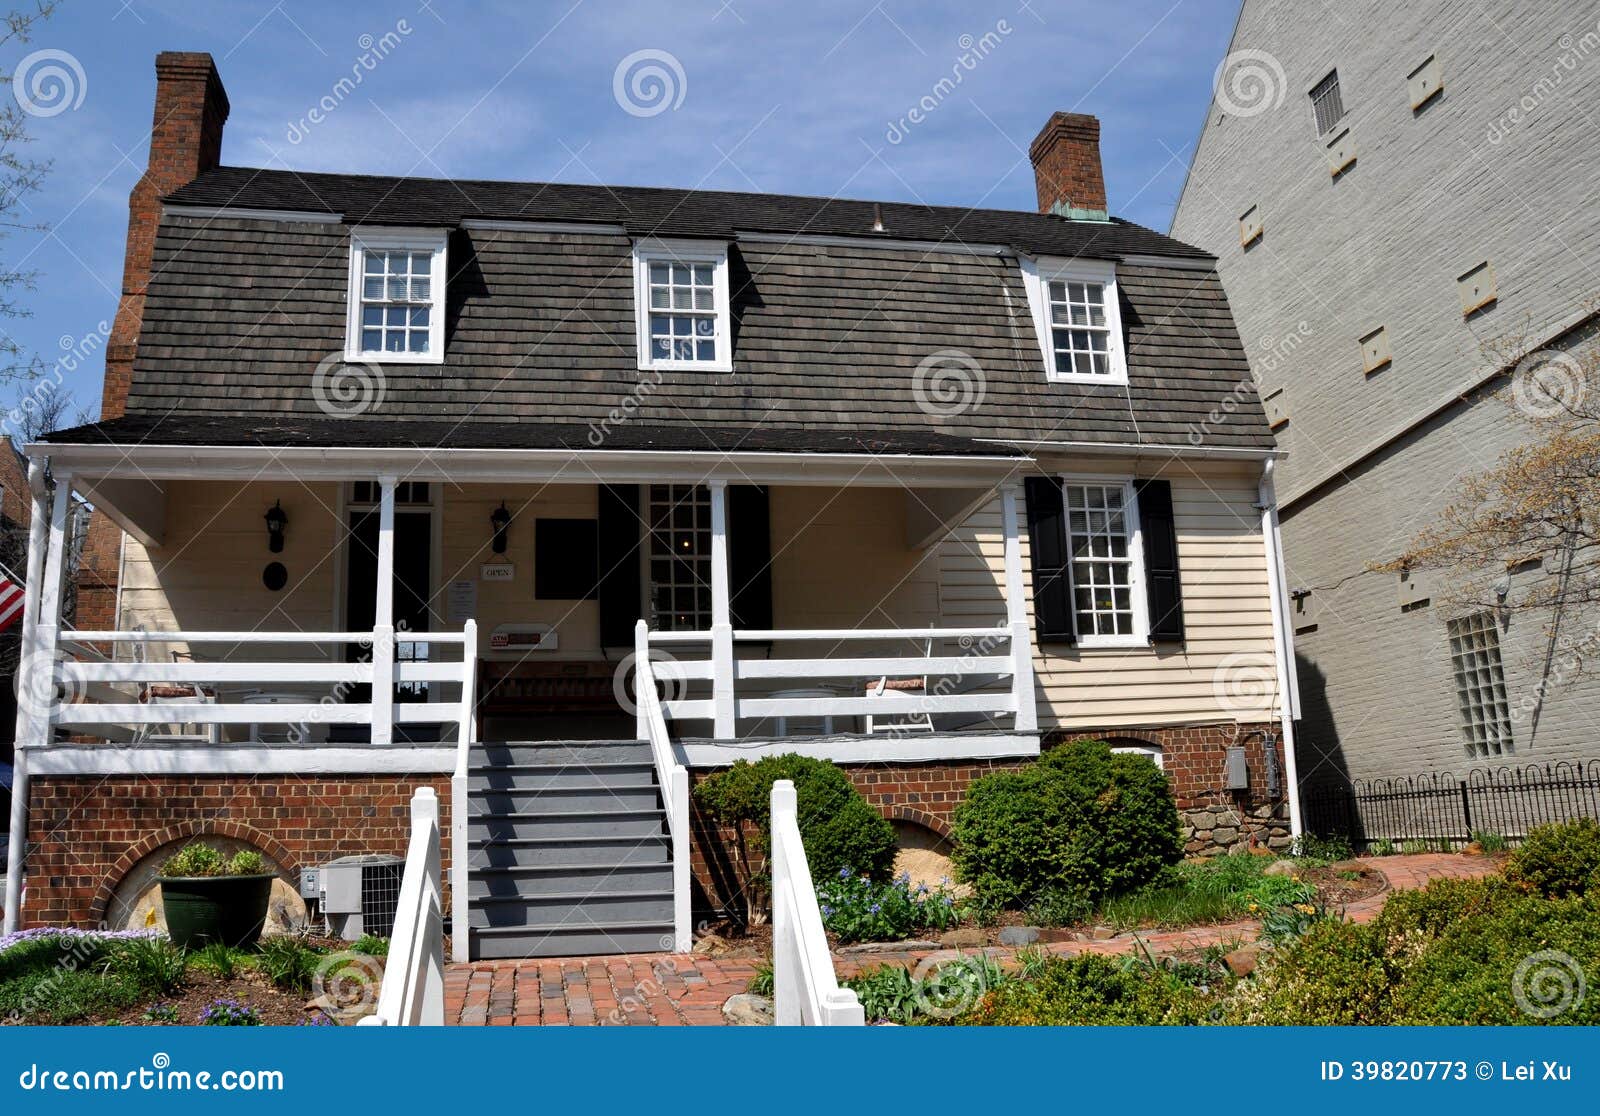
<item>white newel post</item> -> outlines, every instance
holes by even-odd
[[[646,669],[649,659],[648,627],[645,620],[639,619],[635,626],[635,661],[634,676],[636,716],[636,738],[640,740],[650,740],[645,698],[639,691],[641,680],[649,678],[652,673]]]
[[[28,766],[28,748],[35,743],[33,718],[29,702],[19,700],[15,728],[15,748],[4,908],[3,932],[10,933],[20,929],[20,906],[25,864],[29,791]],[[40,457],[30,460],[31,514],[26,568],[25,601],[19,648],[18,676],[23,682],[20,692],[24,694],[34,666],[42,577],[48,536],[47,506],[44,497],[44,461]]]
[[[393,603],[394,559],[395,476],[379,477],[380,497],[374,623],[372,650],[373,680],[371,698],[372,717],[371,740],[374,745],[387,745],[393,742],[394,723],[393,710],[395,653]]]
[[[797,797],[793,783],[787,779],[774,782],[771,794],[771,859],[773,939],[773,968],[775,1024],[779,1026],[799,1026],[803,1023],[801,999],[803,994],[802,977],[793,906],[788,900],[791,868],[786,853],[788,842],[777,838],[785,824],[797,818]]]
[[[728,560],[726,481],[713,479],[709,484],[711,521],[712,626],[711,631],[712,693],[714,737],[719,740],[732,740],[736,735],[736,711],[734,685],[734,652]]]
[[[478,645],[476,620],[465,621],[463,637],[463,686],[458,729],[457,762],[451,781],[450,881],[452,918],[450,951],[452,961],[459,963],[468,961],[470,948],[469,927],[470,904],[469,891],[469,804],[468,771],[471,747],[476,743],[476,673]]]
[[[1002,508],[1007,612],[1013,661],[1013,692],[1016,705],[1014,731],[1035,733],[1038,727],[1036,702],[1034,694],[1031,633],[1028,624],[1020,545],[1018,506],[1019,485],[1007,484],[1002,489]]]

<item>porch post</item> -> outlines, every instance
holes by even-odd
[[[27,821],[29,799],[28,750],[33,743],[33,718],[26,696],[34,665],[33,648],[36,638],[48,525],[44,495],[44,459],[36,457],[29,462],[31,505],[28,551],[26,561],[25,600],[19,647],[18,677],[20,681],[15,733],[15,748],[4,908],[3,933],[12,933],[20,928],[20,905],[26,859]]]
[[[1019,485],[1008,483],[1001,489],[1007,610],[1013,659],[1013,693],[1016,705],[1014,731],[1032,733],[1038,730],[1037,709],[1034,693],[1031,633],[1029,629],[1021,561],[1017,497]]]
[[[730,740],[736,737],[736,711],[734,685],[734,653],[727,541],[726,480],[709,481],[711,524],[712,622],[711,635],[712,693],[714,737],[719,740]]]
[[[394,476],[379,477],[380,494],[375,606],[372,651],[373,682],[371,692],[372,727],[371,742],[376,745],[387,745],[393,742],[394,726],[393,709],[395,649],[393,609],[395,492],[397,480]]]

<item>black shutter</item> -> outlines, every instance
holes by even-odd
[[[770,630],[773,626],[769,497],[767,487],[740,485],[727,488],[727,503],[731,622],[735,630]]]
[[[1075,639],[1072,611],[1070,569],[1062,491],[1059,481],[1049,477],[1027,477],[1024,481],[1027,526],[1029,534],[1036,636],[1039,642],[1074,643]]]
[[[598,553],[600,625],[602,647],[632,648],[634,642],[634,627],[642,616],[641,543],[643,529],[640,518],[640,493],[637,485],[600,485],[598,497]]]
[[[1163,480],[1141,480],[1135,482],[1143,546],[1144,572],[1147,595],[1151,642],[1183,642],[1184,628],[1177,541],[1170,482]]]

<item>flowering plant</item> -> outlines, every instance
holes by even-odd
[[[214,1001],[204,1009],[199,1018],[200,1025],[215,1026],[261,1026],[262,1022],[254,1006],[229,999],[219,999]]]
[[[909,873],[904,873],[885,883],[879,883],[841,867],[836,878],[821,883],[817,890],[824,926],[843,942],[897,940],[917,931],[947,929],[960,921],[961,911],[954,895],[944,883],[931,889],[927,884],[913,885]]]

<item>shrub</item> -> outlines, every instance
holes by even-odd
[[[253,850],[240,850],[228,861],[224,874],[229,875],[259,875],[266,872],[265,862],[261,854]]]
[[[1230,1024],[1309,1025],[1375,1025],[1390,1022],[1388,1001],[1390,978],[1371,927],[1326,920],[1314,924],[1293,946],[1264,954],[1255,980],[1240,984],[1224,1009],[1223,1021]]]
[[[303,994],[309,991],[316,967],[321,959],[321,954],[299,939],[291,936],[279,936],[262,939],[259,946],[258,967],[274,987]],[[364,952],[359,948],[367,939],[363,938],[353,947],[359,952]]]
[[[386,958],[389,950],[390,939],[369,934],[365,934],[354,942],[351,948],[354,952],[366,954],[373,957]]]
[[[749,993],[769,998],[773,997],[775,988],[774,965],[768,960],[758,964],[745,990]]]
[[[957,1021],[964,1024],[984,1026],[1193,1024],[1202,1021],[1208,1005],[1205,994],[1166,968],[1154,965],[1124,964],[1096,954],[1067,958],[1051,957],[1036,965],[1030,978],[1004,981]]]
[[[1499,833],[1494,831],[1477,830],[1472,833],[1472,842],[1476,844],[1483,853],[1496,853],[1506,851],[1509,847],[1509,843],[1505,837]]]
[[[189,957],[189,964],[199,971],[208,973],[222,980],[231,980],[235,975],[243,956],[242,952],[221,942],[210,942],[192,953]]]
[[[220,852],[210,846],[200,843],[193,843],[183,848],[164,863],[161,870],[163,876],[175,878],[192,878],[223,875],[224,860]]]
[[[945,888],[913,887],[908,873],[885,883],[877,883],[842,867],[835,878],[819,884],[817,889],[824,927],[845,943],[864,941],[890,941],[904,938],[917,931],[947,929],[960,920],[961,913],[952,894]]]
[[[982,901],[1021,907],[1050,888],[1064,889],[1092,902],[1145,885],[1183,856],[1177,813],[1163,772],[1140,756],[1113,753],[1103,741],[1078,741],[1046,751],[1037,762],[1019,771],[991,774],[974,782],[954,814],[955,861]]]
[[[1094,904],[1081,893],[1059,886],[1048,886],[1032,897],[1025,914],[1029,922],[1049,927],[1064,927],[1077,925],[1087,921],[1094,912]]]
[[[1559,898],[1583,894],[1592,886],[1600,886],[1600,823],[1593,819],[1581,819],[1561,824],[1541,826],[1530,830],[1523,844],[1511,854],[1505,869],[1506,878],[1521,887],[1548,898]]]
[[[957,956],[936,966],[920,978],[902,966],[882,966],[842,982],[843,986],[857,992],[868,1021],[885,1020],[900,1024],[949,1021],[960,1016],[988,992],[1005,984],[1010,979],[993,959],[983,954]]]
[[[1353,858],[1354,852],[1348,837],[1335,834],[1324,837],[1306,832],[1294,838],[1290,848],[1290,854],[1295,857],[1310,860],[1334,862]]]
[[[109,951],[104,964],[109,970],[126,975],[146,994],[163,994],[171,992],[182,983],[188,960],[184,951],[165,938],[145,938],[119,943]]]
[[[755,862],[768,859],[770,835],[770,797],[772,785],[781,779],[793,780],[796,790],[798,821],[813,879],[819,882],[836,877],[842,868],[872,878],[887,878],[896,852],[893,827],[864,800],[840,769],[828,762],[790,754],[766,757],[753,763],[742,760],[702,781],[694,790],[696,801],[713,820],[736,830],[737,869],[751,922],[765,909],[768,874],[754,871]]]

